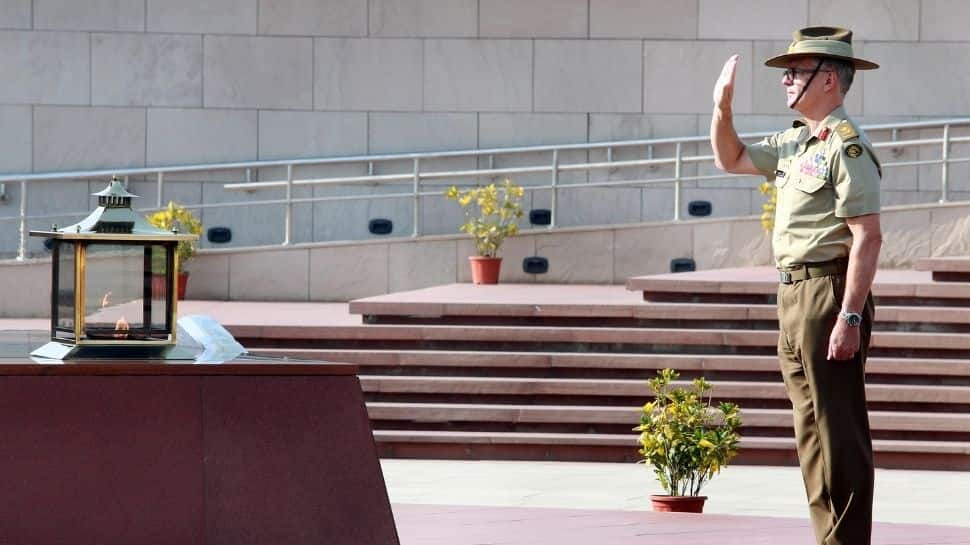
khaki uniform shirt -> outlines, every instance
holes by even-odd
[[[772,242],[777,267],[786,267],[797,264],[823,262],[847,256],[853,239],[844,218],[880,212],[880,188],[881,168],[868,140],[855,123],[849,120],[843,108],[839,107],[831,112],[812,135],[804,121],[794,121],[793,127],[745,147],[753,163],[770,181],[775,180],[777,195]]]

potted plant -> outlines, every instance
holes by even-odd
[[[521,202],[524,195],[523,188],[506,179],[499,187],[493,184],[460,190],[455,186],[449,187],[445,194],[446,198],[457,201],[464,211],[466,222],[459,227],[460,231],[468,234],[474,239],[477,255],[469,257],[472,271],[472,279],[474,284],[497,284],[502,260],[497,255],[506,237],[515,235],[518,231],[518,221],[523,215]]]
[[[667,495],[651,495],[654,511],[702,512],[706,496],[699,495],[704,484],[718,473],[737,454],[741,421],[738,405],[722,401],[715,410],[712,404],[711,387],[702,377],[693,380],[693,387],[674,387],[672,383],[680,377],[673,369],[663,369],[648,383],[656,398],[642,407],[641,424],[633,429],[639,432],[638,445],[643,461],[652,465],[655,474]]]
[[[146,216],[146,220],[155,227],[169,231],[176,230],[180,232],[186,232],[197,235],[201,235],[202,229],[202,224],[190,211],[170,200],[167,207]],[[183,269],[184,265],[195,253],[197,249],[197,241],[179,241],[176,248],[176,253],[178,257],[178,269],[176,273],[178,277],[178,299],[184,299],[188,275]],[[159,280],[164,284],[164,276]]]
[[[770,237],[773,229],[775,216],[775,211],[777,203],[777,188],[772,182],[764,182],[758,188],[761,193],[766,196],[766,200],[762,205],[761,223],[768,236]]]

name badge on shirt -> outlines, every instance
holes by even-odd
[[[802,160],[800,164],[800,173],[823,179],[827,179],[829,171],[828,163],[824,153],[820,152]]]

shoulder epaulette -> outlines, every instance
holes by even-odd
[[[836,132],[843,141],[851,140],[858,137],[860,135],[858,133],[849,121],[843,119],[835,128]]]
[[[805,121],[801,119],[797,119],[792,122],[792,128],[798,128],[807,125]]]

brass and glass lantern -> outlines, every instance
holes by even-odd
[[[177,308],[176,286],[178,265],[176,247],[179,242],[198,240],[196,235],[158,229],[132,210],[131,201],[136,195],[129,193],[117,178],[113,178],[106,189],[94,194],[98,199],[98,208],[79,223],[61,228],[53,225],[50,231],[31,231],[30,235],[52,239],[51,341],[33,352],[33,356],[62,360],[72,358],[181,358],[175,353]]]

